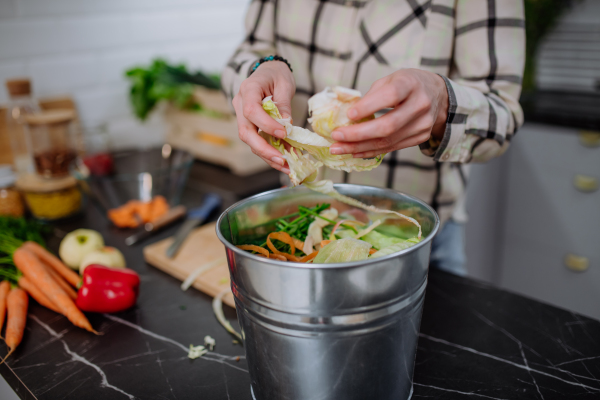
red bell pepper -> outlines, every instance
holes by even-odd
[[[77,307],[83,311],[105,313],[112,313],[122,311],[131,307],[135,304],[139,291],[140,277],[134,270],[119,268],[112,268],[96,264],[93,264],[85,268],[82,280],[82,284],[78,292],[76,303]]]

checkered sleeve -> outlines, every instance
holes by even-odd
[[[483,162],[500,155],[506,150],[511,139],[523,122],[523,113],[518,101],[520,93],[525,56],[524,8],[522,0],[458,0],[456,6],[456,23],[453,64],[449,77],[444,77],[449,97],[448,117],[443,138],[438,142],[430,141],[421,145],[421,151],[437,161],[452,162]]]
[[[275,54],[274,29],[274,2],[267,0],[253,0],[250,4],[245,17],[245,25],[246,37],[229,60],[226,67],[222,73],[221,82],[222,89],[228,98],[230,105],[232,99],[238,93],[241,82],[249,76],[251,68],[258,59],[266,56]]]

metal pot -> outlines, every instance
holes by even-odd
[[[313,206],[319,203],[329,203],[341,211],[349,207],[329,197],[301,187],[275,190],[257,195],[237,203],[223,213],[217,222],[217,235],[225,245],[238,317],[244,340],[253,394],[257,400],[360,399],[396,400],[409,398],[412,392],[412,377],[428,269],[431,241],[439,228],[439,218],[433,209],[420,200],[388,189],[344,184],[335,186],[339,192],[378,207],[401,211],[417,219],[422,224],[424,240],[415,246],[389,256],[356,262],[329,264],[311,264],[289,263],[257,256],[234,247],[275,230],[272,220],[297,211],[297,205]]]

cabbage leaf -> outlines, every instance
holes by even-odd
[[[371,245],[364,241],[352,238],[346,238],[338,240],[334,240],[321,249],[313,261],[314,264],[327,263],[337,263],[364,260],[368,258]]]
[[[389,255],[395,253],[413,246],[421,241],[420,239],[416,238],[412,238],[406,240],[398,239],[402,241],[389,246],[385,247],[371,255],[369,258],[377,258]]]

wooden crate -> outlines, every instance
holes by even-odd
[[[182,111],[170,106],[165,110],[165,116],[168,126],[166,142],[175,147],[191,152],[198,159],[229,168],[235,175],[246,176],[270,168],[261,158],[252,153],[251,149],[239,139],[236,118],[231,112],[225,96],[219,91],[203,89],[196,90],[194,97],[205,107],[223,114],[223,118],[215,118],[192,112]]]

